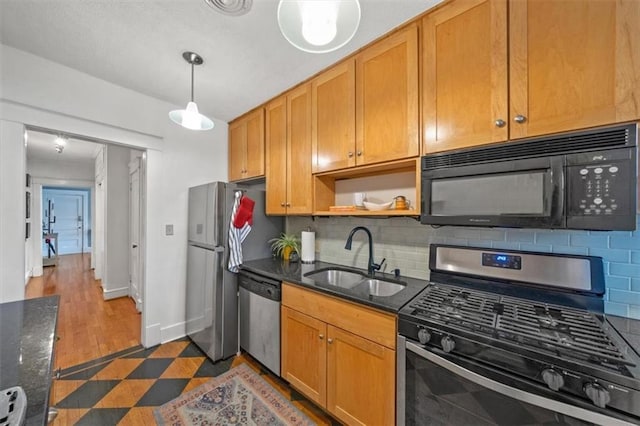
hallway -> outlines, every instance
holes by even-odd
[[[60,298],[57,332],[59,338],[55,346],[54,369],[66,368],[111,354],[140,344],[141,316],[136,310],[134,301],[127,297],[104,301],[100,281],[95,280],[93,271],[90,267],[90,254],[74,254],[59,257],[58,266],[44,268],[44,276],[31,278],[26,288],[26,299],[57,294]]]

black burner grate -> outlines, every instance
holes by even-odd
[[[605,331],[599,318],[587,311],[494,294],[486,292],[439,284],[431,283],[422,297],[415,301],[410,306],[415,317],[434,321],[442,324],[455,325],[469,331],[479,332],[491,337],[511,341],[521,345],[542,349],[552,352],[556,355],[590,362],[609,368],[618,369],[624,366],[636,366],[619,349]]]

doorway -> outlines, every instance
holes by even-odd
[[[44,262],[61,255],[87,253],[91,251],[92,220],[91,201],[91,188],[65,188],[44,186],[42,190],[42,206],[43,230],[42,253]]]
[[[35,268],[27,288],[36,287],[35,294],[59,294],[61,298],[59,316],[61,340],[66,338],[67,345],[59,344],[65,363],[92,359],[98,350],[101,356],[141,343],[142,334],[141,313],[143,309],[144,257],[144,227],[140,226],[140,212],[136,216],[128,210],[135,197],[138,201],[133,208],[139,212],[144,209],[144,185],[138,185],[137,194],[130,194],[130,163],[138,162],[134,181],[144,181],[144,152],[127,147],[77,136],[62,136],[57,132],[28,128],[27,169],[33,183],[33,229],[31,241],[27,240],[27,251],[35,262],[57,256],[54,268]],[[80,341],[85,341],[91,348],[76,349]],[[130,241],[136,242],[136,252],[129,251]],[[64,139],[64,148],[57,149],[60,139]],[[136,236],[130,235],[130,229],[136,229]]]

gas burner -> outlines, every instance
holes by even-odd
[[[627,366],[635,367],[634,363],[617,347],[615,343],[603,329],[601,320],[593,314],[582,310],[542,303],[476,290],[472,290],[431,282],[424,294],[409,305],[413,310],[413,316],[443,324],[451,325],[496,339],[513,342],[521,346],[544,351],[552,355],[570,359],[624,372]]]

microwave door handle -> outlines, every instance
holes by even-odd
[[[552,187],[551,202],[551,209],[550,213],[551,217],[551,225],[560,226],[564,226],[564,216],[566,192],[566,187],[563,163],[561,159],[553,159],[550,170],[551,172],[551,183]]]

